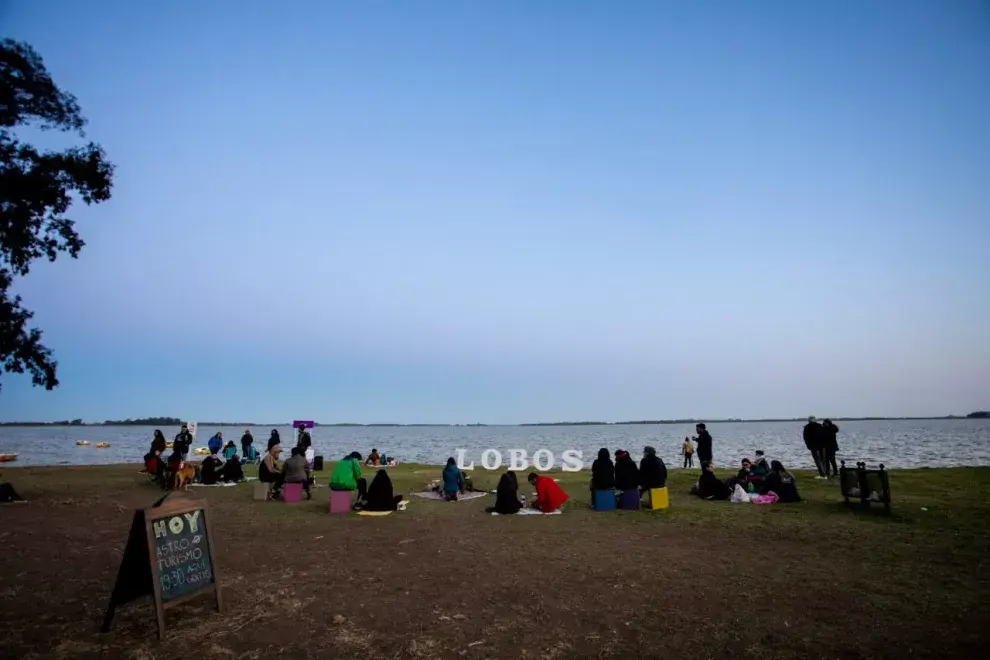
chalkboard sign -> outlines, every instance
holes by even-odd
[[[206,501],[192,499],[176,494],[169,494],[151,507],[135,512],[126,548],[102,628],[104,632],[108,631],[117,606],[144,595],[152,595],[154,599],[160,638],[164,638],[164,609],[207,591],[214,592],[218,611],[222,608],[212,549],[210,520]]]

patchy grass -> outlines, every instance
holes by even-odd
[[[208,597],[167,612],[168,641],[158,643],[150,600],[121,607],[109,635],[97,632],[121,557],[133,509],[150,505],[161,494],[132,466],[2,469],[2,473],[31,503],[0,508],[0,628],[0,657],[243,658],[284,657],[385,658],[631,658],[635,657],[780,658],[968,657],[981,655],[990,639],[990,540],[988,536],[990,468],[892,471],[893,517],[865,514],[839,504],[838,483],[815,481],[799,472],[802,504],[763,506],[705,502],[685,494],[698,472],[671,471],[669,511],[596,513],[588,505],[587,473],[555,473],[573,497],[564,516],[494,517],[483,513],[491,498],[453,504],[412,499],[407,511],[384,517],[327,514],[328,489],[316,489],[313,501],[294,504],[252,501],[250,487],[189,489],[188,495],[210,501],[225,614],[210,612]],[[390,470],[397,492],[420,490],[441,468],[405,465]],[[475,470],[475,485],[493,489],[499,474]]]

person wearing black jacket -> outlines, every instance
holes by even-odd
[[[639,469],[640,491],[641,495],[651,489],[666,487],[667,470],[665,464],[656,454],[655,448],[648,446],[644,448],[644,455],[641,460]]]
[[[512,471],[508,471],[502,475],[497,485],[495,506],[485,509],[489,513],[497,513],[503,515],[510,515],[515,514],[523,507],[518,497],[518,484],[516,474]]]
[[[241,455],[246,458],[250,458],[251,454],[249,449],[253,444],[253,436],[251,433],[250,429],[246,429],[241,439],[241,443],[242,449]]]
[[[304,427],[300,427],[297,445],[302,450],[304,455],[306,451],[310,448],[312,444],[311,435]]]
[[[702,463],[702,472],[697,485],[697,489],[692,492],[702,499],[715,500],[728,500],[731,495],[732,489],[715,475],[713,464],[709,463]]]
[[[615,488],[620,491],[635,490],[639,488],[639,470],[634,461],[628,452],[620,449],[615,452]]]
[[[593,462],[592,469],[592,476],[590,488],[592,496],[592,502],[594,502],[594,492],[597,490],[614,490],[615,484],[614,465],[611,459],[607,448],[601,448],[598,453],[598,458]]]
[[[188,427],[184,424],[181,428],[180,432],[175,437],[173,443],[173,449],[179,453],[184,457],[188,455],[193,440],[192,436],[188,430]]]
[[[815,417],[811,416],[803,429],[803,439],[807,449],[811,452],[815,465],[818,471],[819,475],[816,479],[826,479],[824,468],[825,430],[817,421]]]
[[[696,423],[697,443],[697,448],[696,452],[700,463],[703,467],[705,463],[710,463],[713,459],[713,440],[704,423]]]
[[[826,477],[834,477],[838,475],[838,468],[836,462],[836,455],[839,449],[837,442],[837,435],[840,429],[829,419],[823,420],[824,440],[823,460]]]

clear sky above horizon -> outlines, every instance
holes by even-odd
[[[978,0],[618,2],[68,2],[0,0],[0,34],[29,42],[40,52],[57,83],[78,97],[94,138],[118,167],[111,202],[71,211],[87,244],[79,259],[39,264],[17,287],[59,361],[60,389],[47,393],[22,376],[2,375],[0,420],[102,419],[162,415],[208,420],[503,423],[554,420],[961,414],[990,408],[990,5]],[[41,144],[64,145],[64,136],[45,135]]]

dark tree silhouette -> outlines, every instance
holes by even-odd
[[[113,169],[100,146],[92,142],[60,151],[40,151],[18,140],[13,130],[20,125],[74,133],[83,138],[85,122],[75,97],[59,89],[48,73],[39,54],[26,43],[5,39],[0,42],[0,373],[31,373],[33,384],[50,390],[58,385],[57,364],[50,350],[42,344],[42,331],[27,326],[34,313],[21,306],[22,299],[9,291],[16,279],[28,275],[31,262],[42,257],[54,262],[61,251],[76,259],[84,243],[65,214],[77,198],[90,205],[110,199]]]

